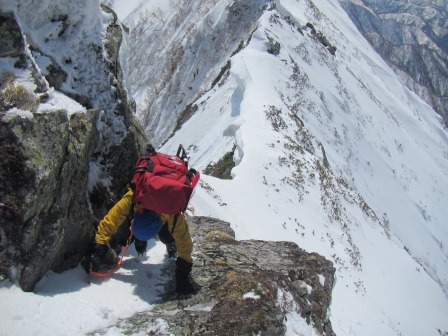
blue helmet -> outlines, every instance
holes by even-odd
[[[161,221],[160,217],[156,212],[149,210],[144,209],[143,212],[134,212],[134,218],[132,222],[132,231],[134,236],[139,240],[145,241],[150,239],[154,237],[158,233],[161,228]]]

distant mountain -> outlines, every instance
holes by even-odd
[[[418,94],[440,114],[448,124],[448,2],[444,0],[402,0],[394,1],[372,0],[338,0],[358,28],[366,38],[405,82],[409,88]]]

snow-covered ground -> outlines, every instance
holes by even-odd
[[[230,222],[239,239],[288,240],[311,252],[318,252],[333,261],[337,270],[330,319],[337,335],[437,335],[448,330],[448,229],[446,225],[448,180],[448,138],[440,117],[420,99],[409,91],[362,37],[337,3],[330,0],[279,0],[275,9],[264,13],[248,45],[233,57],[229,76],[195,103],[199,110],[162,149],[174,153],[181,142],[189,151],[191,165],[202,170],[210,163],[218,160],[235,146],[233,180],[224,180],[204,175],[191,203],[191,214],[213,216]],[[163,246],[154,243],[147,257],[138,263],[135,256],[129,256],[122,269],[108,279],[95,279],[92,285],[86,285],[80,268],[60,274],[50,274],[37,285],[35,293],[22,293],[16,286],[3,283],[0,289],[0,313],[3,321],[0,335],[64,335],[81,334],[111,325],[118,319],[151,307],[165,279],[160,274],[160,265],[163,261]],[[113,4],[122,20],[137,14],[140,4],[163,15],[169,8],[156,2],[130,2],[129,8],[116,0]],[[306,30],[301,34],[296,26],[302,27],[309,21],[338,49],[334,57]],[[269,38],[279,42],[281,46],[278,56],[268,53]],[[113,328],[108,335],[119,335],[120,331]],[[294,329],[298,325],[291,323],[288,327]]]
[[[84,335],[88,332],[108,327],[114,322],[150,308],[164,291],[164,285],[167,280],[160,271],[164,263],[175,262],[165,256],[165,247],[162,243],[151,240],[148,245],[149,253],[145,256],[138,256],[133,246],[129,248],[122,265],[114,274],[108,277],[98,277],[92,276],[90,285],[84,270],[80,267],[60,274],[50,273],[38,283],[33,293],[24,293],[17,286],[6,283],[0,283],[0,310],[2,325],[0,335]],[[119,330],[111,329],[107,335],[121,335]]]

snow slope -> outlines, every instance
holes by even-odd
[[[216,87],[197,102],[199,110],[164,147],[165,151],[173,152],[180,142],[190,149],[192,165],[203,170],[208,163],[217,161],[236,144],[235,158],[236,166],[232,171],[233,180],[221,180],[206,176],[192,203],[196,214],[215,216],[230,221],[239,239],[290,240],[309,251],[315,251],[334,261],[338,271],[332,306],[332,323],[337,335],[437,335],[448,327],[448,277],[446,207],[448,185],[447,134],[438,115],[400,82],[391,70],[360,35],[339,6],[332,1],[301,1],[284,0],[276,2],[278,11],[266,12],[248,46],[232,58],[231,74],[222,86]],[[303,35],[281,15],[289,16],[300,28],[310,21],[338,49],[333,58],[321,43],[312,37],[310,28]],[[270,38],[281,44],[280,54],[275,56],[267,53]],[[324,170],[326,157],[330,168]]]
[[[0,335],[84,335],[89,332],[107,327],[120,319],[129,317],[138,312],[148,310],[157,301],[159,294],[164,292],[163,287],[167,280],[165,276],[160,271],[163,264],[175,261],[165,259],[165,245],[152,239],[147,246],[151,251],[149,255],[138,257],[133,247],[129,249],[121,267],[116,273],[107,278],[92,277],[92,282],[88,285],[86,273],[81,267],[59,274],[51,273],[39,282],[33,293],[24,293],[17,286],[4,283],[0,283],[0,310],[2,325]],[[111,329],[107,335],[121,335],[119,330]]]
[[[191,166],[201,169],[218,160],[235,145],[233,180],[224,180],[204,175],[191,204],[191,213],[217,217],[230,222],[239,239],[288,240],[311,252],[318,252],[333,261],[337,269],[330,320],[337,335],[437,335],[448,330],[448,250],[446,195],[448,188],[448,138],[439,116],[401,83],[390,69],[361,36],[338,4],[330,0],[278,0],[275,7],[264,13],[255,32],[244,49],[232,57],[229,76],[195,102],[199,109],[162,149],[174,153],[180,142],[189,150]],[[149,256],[138,263],[135,256],[129,256],[121,270],[106,281],[95,279],[91,286],[84,285],[82,270],[76,269],[59,275],[51,273],[37,285],[36,293],[22,293],[16,286],[2,283],[0,290],[1,335],[21,334],[26,335],[75,335],[112,325],[120,318],[130,316],[135,312],[151,308],[165,279],[158,271],[163,261],[163,246],[153,243]],[[298,30],[310,21],[337,49],[335,57],[313,36],[310,29]],[[138,7],[133,1],[128,8],[116,0],[114,6],[122,11],[119,17],[126,18]],[[278,55],[267,53],[272,40],[282,46]],[[111,327],[107,335],[120,335],[120,330]],[[289,333],[298,332],[293,323],[289,323]]]

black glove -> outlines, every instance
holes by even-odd
[[[147,243],[147,241],[143,241],[138,239],[134,237],[133,236],[134,241],[134,245],[137,253],[142,255],[146,253]]]
[[[101,266],[105,264],[106,255],[107,255],[109,251],[109,247],[107,245],[101,244],[96,244],[94,248],[93,249],[91,259],[91,267],[92,271],[97,272],[100,268]]]
[[[192,264],[179,257],[178,257],[176,261],[176,268],[175,272],[176,278],[176,292],[183,295],[188,294],[195,292],[195,288],[191,284],[189,276],[191,272],[192,268]]]
[[[166,247],[167,253],[169,258],[175,258],[177,255],[177,248],[175,242],[166,245]]]

